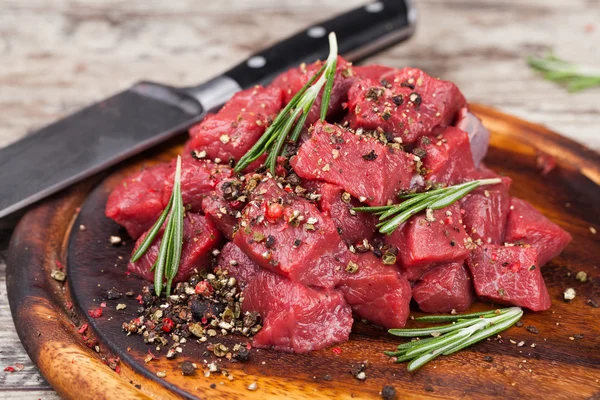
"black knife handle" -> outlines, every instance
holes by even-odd
[[[226,86],[237,85],[241,88],[246,88],[259,84],[266,84],[279,74],[304,62],[309,63],[326,58],[329,52],[329,46],[327,36],[329,32],[335,32],[337,37],[339,53],[350,61],[359,61],[381,50],[410,37],[414,31],[416,20],[416,13],[411,0],[382,0],[372,2],[323,22],[315,24],[267,49],[253,55],[221,76],[214,79],[209,89],[204,84],[194,88],[188,88],[187,91],[207,105],[214,103],[213,99],[205,100],[205,96],[218,98],[222,97],[215,92],[218,87],[224,96],[229,91]]]
[[[303,62],[310,63],[327,57],[329,50],[327,34],[335,31],[338,41],[339,53],[350,61],[358,61],[379,50],[406,39],[412,35],[416,18],[416,13],[410,1],[406,0],[382,0],[373,2],[312,26],[267,49],[253,55],[246,60],[224,74],[237,81],[243,89],[258,84],[266,84],[279,74]]]

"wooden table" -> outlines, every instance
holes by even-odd
[[[178,85],[198,83],[224,70],[256,50],[323,18],[361,4],[361,0],[336,1],[332,0],[230,0],[227,7],[216,1],[107,1],[97,2],[25,0],[2,0],[0,4],[0,148],[31,131],[123,88],[142,78]],[[573,95],[531,73],[524,60],[527,55],[553,49],[557,55],[575,61],[600,66],[600,22],[600,0],[418,0],[419,26],[414,39],[373,58],[373,62],[397,66],[410,65],[457,83],[469,101],[492,105],[506,112],[544,125],[600,151],[600,88]],[[15,333],[6,298],[3,260],[15,217],[0,221],[0,398],[58,398],[28,358]],[[10,373],[1,371],[5,366],[22,364],[23,370]]]

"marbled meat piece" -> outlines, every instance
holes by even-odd
[[[171,172],[167,164],[159,164],[144,169],[126,178],[113,189],[108,198],[105,210],[106,216],[125,228],[131,238],[136,239],[151,227],[164,209],[163,196],[165,181]]]
[[[365,239],[370,240],[373,236],[375,231],[376,219],[372,214],[352,211],[352,207],[359,207],[360,203],[342,188],[336,185],[327,183],[320,184],[319,192],[321,196],[319,203],[320,210],[327,216],[331,217],[342,239],[349,245],[355,245]]]
[[[432,313],[445,313],[453,311],[462,312],[468,309],[475,300],[472,281],[469,273],[463,263],[456,263],[443,264],[435,267],[424,274],[419,280],[413,288],[413,297],[423,312]]]
[[[186,209],[193,212],[198,212],[202,211],[202,201],[204,197],[213,191],[219,182],[232,176],[233,170],[227,165],[216,164],[207,160],[197,160],[190,158],[182,158],[181,171],[181,184],[182,200]],[[176,160],[173,160],[169,166],[170,170],[165,180],[163,196],[163,206],[167,205],[171,196],[173,187],[176,164]]]
[[[548,219],[529,203],[515,197],[511,197],[510,202],[510,210],[507,224],[505,242],[528,245],[537,250],[539,266],[542,266],[552,259],[560,254],[572,240],[571,235],[556,224]]]
[[[480,240],[484,243],[499,244],[503,244],[508,216],[509,215],[510,201],[509,190],[512,180],[508,177],[502,177],[496,174],[482,165],[480,169],[471,174],[467,180],[485,179],[494,178],[501,178],[502,182],[495,185],[487,185],[479,187],[460,200],[462,219],[468,233],[474,241]]]
[[[380,129],[402,139],[403,143],[412,143],[421,136],[430,134],[433,129],[440,125],[450,125],[455,121],[458,111],[466,105],[466,101],[457,87],[451,82],[431,77],[421,70],[412,68],[404,68],[392,74],[386,74],[384,83],[368,79],[358,80],[352,85],[348,93],[348,120],[352,128],[356,129],[375,130]]]
[[[253,146],[280,111],[283,104],[283,94],[280,88],[274,87],[266,87],[257,86],[237,93],[216,114],[207,116],[204,120],[190,128],[190,139],[186,145],[186,151],[190,152],[195,151],[196,156],[202,156],[214,160],[219,159],[226,163],[232,160],[237,161]]]
[[[195,269],[199,271],[210,267],[210,262],[211,252],[222,243],[222,235],[217,229],[211,218],[195,213],[187,212],[184,217],[184,225],[183,244],[179,268],[174,280],[176,282],[187,280],[193,274]],[[157,258],[164,231],[164,226],[145,254],[138,261],[128,263],[128,271],[150,281],[154,281],[154,271],[150,270]],[[147,232],[137,240],[133,253],[134,253],[145,239]]]
[[[417,142],[417,146],[412,152],[421,159],[424,176],[425,180],[436,183],[451,185],[461,183],[475,168],[472,157],[467,133],[457,128],[451,127],[434,129],[432,136],[422,136]]]
[[[353,321],[351,310],[340,292],[336,291],[313,289],[261,268],[250,260],[240,248],[230,242],[223,249],[219,257],[219,267],[226,270],[240,282],[244,291],[243,312],[257,312],[261,315],[263,327],[254,338],[253,345],[260,348],[273,348],[280,351],[303,353],[328,347],[348,340]]]
[[[385,238],[386,244],[397,247],[400,263],[406,269],[423,266],[464,260],[468,255],[472,244],[460,220],[460,209],[457,202],[448,207],[419,214],[412,217]]]
[[[382,78],[383,79],[387,80],[387,77],[394,74],[399,72],[400,70],[396,68],[380,65],[374,64],[376,65],[361,65],[353,67],[355,74],[358,78],[367,79],[378,82],[383,86],[387,86],[385,81],[382,82]]]
[[[478,296],[489,301],[528,308],[533,311],[541,311],[549,309],[551,305],[551,300],[540,271],[536,249],[516,246],[502,246],[489,244],[479,247],[471,253],[467,263],[473,277],[474,286]]]
[[[204,213],[211,216],[218,228],[228,240],[232,240],[234,231],[239,218],[241,217],[241,212],[245,204],[245,195],[243,194],[244,182],[236,178],[229,178],[217,184],[214,191],[204,197],[202,201],[202,209]]]
[[[397,192],[410,187],[410,182],[414,172],[414,157],[400,150],[391,148],[371,137],[357,135],[339,126],[318,121],[314,126],[313,136],[300,147],[296,156],[292,158],[290,163],[295,171],[301,178],[313,180],[320,180],[338,185],[361,201],[371,205],[385,205],[390,200],[394,200]]]
[[[403,328],[410,313],[411,288],[410,283],[399,273],[397,265],[384,265],[382,261],[369,252],[363,254],[351,256],[346,268],[343,272],[339,287],[348,303],[359,317],[386,328]]]
[[[243,210],[239,228],[234,236],[234,242],[255,262],[262,267],[302,284],[330,288],[337,284],[340,264],[338,256],[346,248],[339,236],[332,220],[321,213],[314,204],[303,198],[282,189],[274,179],[268,178],[262,182],[254,189],[250,201]]]

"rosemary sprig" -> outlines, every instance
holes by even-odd
[[[442,188],[419,193],[408,194],[400,196],[406,200],[401,203],[387,206],[363,207],[359,207],[353,208],[354,211],[363,212],[370,212],[379,216],[379,223],[376,225],[380,233],[390,234],[412,216],[426,209],[437,210],[451,205],[478,187],[485,185],[493,185],[501,182],[501,178],[494,178],[492,179],[486,179],[476,180],[457,185]]]
[[[542,73],[543,77],[548,80],[558,82],[566,85],[569,92],[575,92],[595,86],[600,85],[600,68],[586,65],[575,64],[556,57],[550,53],[543,57],[528,57],[527,61],[530,67],[537,71]]]
[[[172,193],[167,206],[157,220],[148,233],[145,239],[132,256],[131,262],[135,262],[141,258],[147,251],[156,238],[166,219],[167,220],[156,261],[152,267],[154,271],[154,285],[157,296],[161,295],[164,279],[166,279],[166,295],[170,295],[172,282],[178,271],[180,262],[183,242],[183,227],[184,209],[181,191],[181,157],[178,155]]]
[[[322,100],[320,116],[321,121],[325,120],[336,70],[338,49],[335,33],[331,32],[329,36],[330,53],[325,63],[277,116],[273,122],[252,148],[240,159],[235,168],[235,172],[241,172],[252,162],[259,158],[262,154],[269,153],[265,164],[270,170],[274,176],[278,158],[293,127],[293,131],[289,142],[295,143],[298,139],[307,117],[323,86],[325,86]]]
[[[451,324],[427,328],[405,329],[389,329],[389,333],[396,336],[418,338],[418,339],[398,345],[396,350],[383,352],[388,356],[395,357],[397,363],[409,361],[408,370],[414,371],[440,355],[449,355],[509,328],[521,318],[523,314],[522,308],[517,307],[508,308],[469,314],[455,315],[429,316],[417,318],[414,320],[426,322],[451,322]]]

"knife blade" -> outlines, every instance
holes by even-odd
[[[309,63],[327,57],[328,49],[327,33],[336,32],[340,54],[351,61],[358,61],[410,37],[414,31],[417,13],[410,0],[382,0],[373,2],[312,26],[252,56],[225,73],[195,87],[177,88],[150,82],[141,82],[111,97],[94,104],[44,128],[0,150],[0,218],[7,215],[164,141],[182,132],[202,119],[207,112],[218,109],[237,91],[259,84],[267,84],[278,74],[303,62]]]

